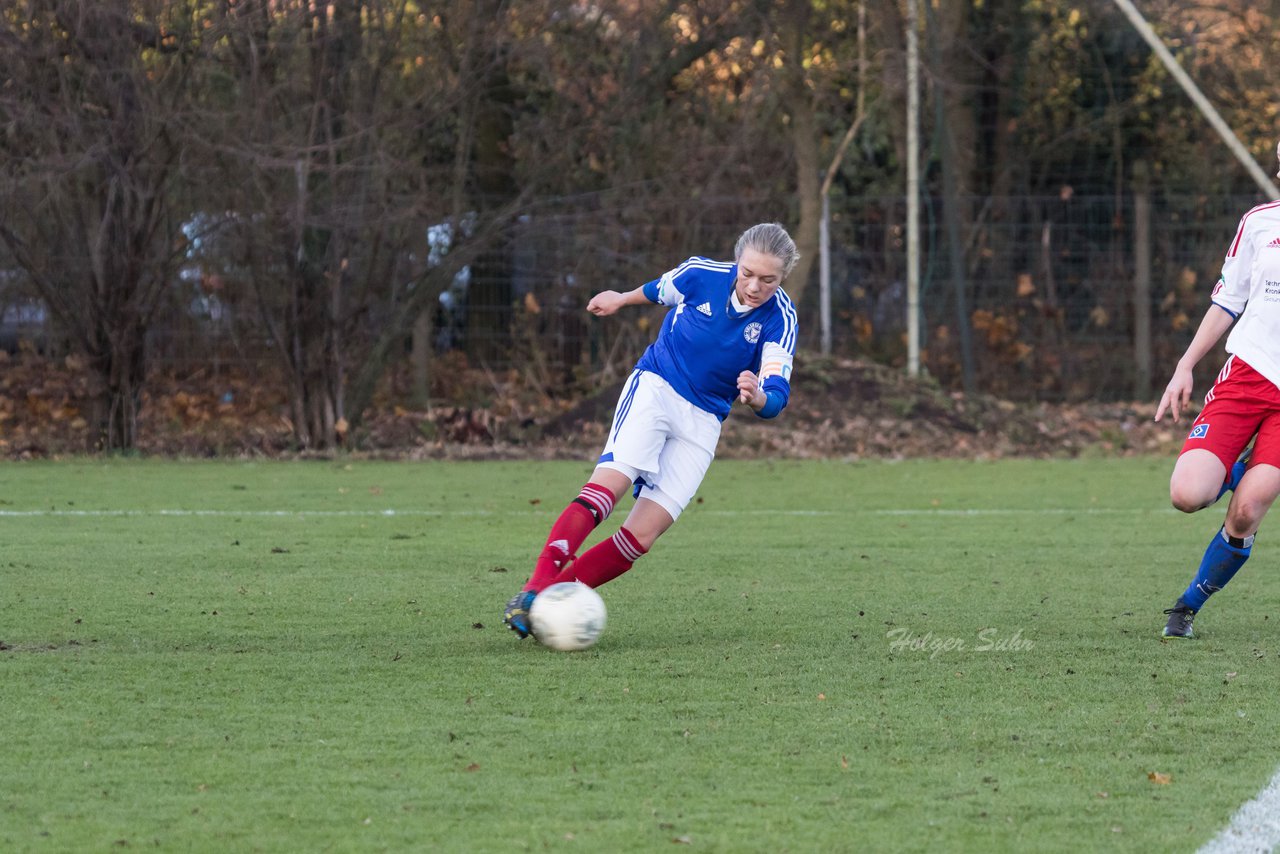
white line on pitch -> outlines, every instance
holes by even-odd
[[[1215,837],[1200,848],[1198,854],[1244,854],[1248,852],[1268,852],[1280,847],[1280,769],[1255,798],[1244,804],[1235,814],[1228,825]]]
[[[491,511],[452,510],[448,511],[386,509],[380,510],[246,510],[178,509],[135,509],[71,510],[51,509],[47,510],[0,510],[0,518],[9,517],[148,517],[155,516],[178,517],[278,517],[282,518],[311,516],[322,517],[387,517],[486,516],[499,515]],[[514,515],[509,512],[501,515]]]
[[[435,510],[413,509],[351,510],[227,510],[205,509],[100,509],[92,510],[49,509],[45,510],[0,510],[0,518],[55,517],[279,517],[465,517],[522,516],[549,513],[544,510]],[[829,517],[863,515],[941,517],[1014,516],[1137,515],[1175,512],[1170,508],[985,508],[963,509],[930,508],[870,509],[850,508],[846,510],[766,509],[719,510],[698,510],[704,514],[718,516],[784,516]]]
[[[928,509],[879,509],[860,511],[879,515],[902,516],[966,516],[1011,515],[1123,515],[1176,512],[1171,508],[1161,507],[1157,508],[983,508],[961,509],[934,508]]]

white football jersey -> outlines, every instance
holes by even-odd
[[[1227,340],[1226,350],[1239,357],[1276,385],[1280,387],[1280,201],[1256,206],[1243,216],[1225,259],[1221,276],[1213,291],[1212,302],[1238,319]]]

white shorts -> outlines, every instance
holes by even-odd
[[[625,474],[641,486],[637,497],[655,501],[676,519],[693,498],[713,458],[721,430],[721,420],[715,415],[696,406],[682,397],[661,377],[651,372],[636,370],[628,380],[619,399],[609,437],[598,464]]]

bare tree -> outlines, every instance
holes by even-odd
[[[164,36],[167,14],[181,18],[179,4],[120,0],[32,0],[0,11],[1,115],[7,131],[0,135],[0,198],[0,237],[88,362],[98,383],[89,444],[91,448],[122,449],[133,447],[147,364],[146,333],[161,296],[179,260],[178,219],[171,203],[171,189],[179,173],[182,142],[177,123],[184,107],[192,55]]]
[[[283,0],[277,3],[227,7],[220,21],[219,55],[233,84],[225,97],[210,101],[211,150],[221,166],[224,207],[233,212],[231,230],[264,326],[279,352],[287,380],[293,427],[299,446],[320,449],[340,444],[359,422],[385,369],[399,354],[417,318],[432,305],[459,267],[481,255],[479,248],[497,243],[520,195],[492,211],[474,205],[466,212],[457,210],[456,113],[470,79],[459,78],[446,37],[446,7],[396,0]],[[427,236],[434,225],[455,224],[445,263],[431,262]]]

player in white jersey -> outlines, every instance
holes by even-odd
[[[1157,422],[1168,409],[1175,420],[1191,398],[1193,368],[1234,323],[1225,347],[1229,355],[1189,433],[1171,477],[1170,492],[1173,506],[1189,514],[1209,506],[1229,490],[1234,490],[1223,525],[1213,537],[1190,584],[1169,610],[1163,638],[1192,638],[1192,620],[1211,595],[1224,587],[1247,560],[1262,519],[1280,493],[1280,201],[1254,207],[1243,216],[1228,252],[1208,310],[1163,395],[1155,415]]]
[[[593,314],[606,317],[625,307],[658,303],[670,307],[655,341],[646,350],[623,388],[605,447],[587,484],[554,522],[528,583],[506,606],[503,621],[522,638],[529,634],[528,610],[537,593],[551,584],[575,579],[596,588],[627,571],[675,521],[694,496],[714,455],[722,422],[736,401],[750,407],[759,417],[774,418],[788,403],[797,332],[796,311],[781,285],[799,258],[795,243],[780,224],[764,223],[748,228],[736,242],[734,263],[694,257],[659,278],[628,292],[604,291],[594,296],[586,308]],[[609,516],[618,500],[634,487],[636,502],[618,531],[576,558],[575,554],[592,530]]]

